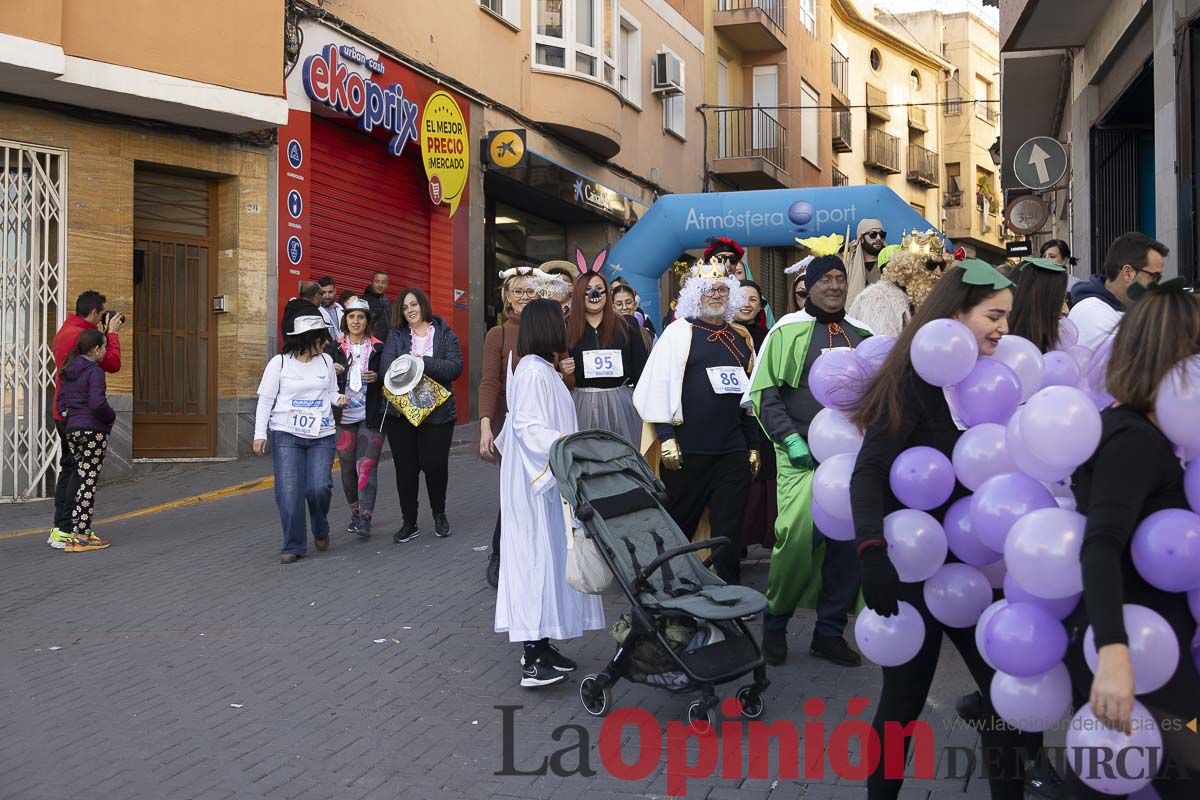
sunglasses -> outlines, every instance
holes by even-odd
[[[1152,271],[1145,269],[1139,269],[1135,268],[1135,272],[1142,272],[1150,276],[1152,281],[1157,283],[1157,282],[1161,281],[1164,273],[1161,271]]]
[[[877,239],[879,238],[886,239],[887,235],[887,231],[878,230],[873,231],[869,231],[863,235],[867,238]]]
[[[935,261],[930,260],[926,262],[924,266],[927,271],[945,271],[945,265],[943,262]]]

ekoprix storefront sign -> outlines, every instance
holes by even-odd
[[[612,277],[624,277],[638,292],[644,309],[653,314],[659,307],[658,279],[683,251],[705,247],[708,239],[715,236],[730,236],[745,246],[776,247],[794,246],[795,239],[836,233],[853,237],[860,219],[881,219],[890,243],[898,243],[905,229],[925,230],[933,226],[888,187],[874,185],[850,187],[787,189],[721,193],[670,195],[660,198],[613,248],[608,261]]]

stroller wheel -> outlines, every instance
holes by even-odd
[[[611,689],[606,686],[601,689],[598,685],[599,681],[597,674],[592,674],[585,677],[580,684],[580,697],[584,708],[591,716],[602,717],[609,711],[612,705],[612,698]]]
[[[765,710],[765,704],[761,695],[756,692],[752,686],[746,686],[739,689],[736,694],[736,698],[741,704],[741,712],[743,716],[749,719],[757,719],[761,717]]]
[[[703,700],[696,700],[691,703],[687,710],[687,721],[692,730],[698,734],[715,733],[717,724],[717,715],[715,707],[710,706]]]

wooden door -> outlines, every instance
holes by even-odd
[[[210,301],[216,289],[215,186],[203,178],[138,171],[135,181],[134,305],[134,358],[133,457],[212,457],[216,450],[216,328]]]

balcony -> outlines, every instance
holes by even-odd
[[[852,119],[850,110],[834,110],[832,114],[832,143],[834,151],[840,153],[851,152],[852,148]]]
[[[786,8],[785,0],[716,0],[713,18],[713,27],[744,52],[777,52],[787,49],[785,28]]]
[[[945,233],[952,239],[972,237],[972,218],[970,209],[961,207],[961,201],[958,206],[948,207],[944,211],[945,225]]]
[[[712,172],[742,188],[781,188],[788,185],[786,168],[787,150],[787,130],[769,113],[761,108],[714,109],[710,124],[717,132],[716,156],[712,165]]]
[[[955,192],[946,192],[943,196],[943,207],[948,209],[953,208],[960,208],[962,205],[962,191],[957,191]]]
[[[835,95],[844,105],[849,106],[848,91],[849,58],[836,47],[832,46],[831,70],[832,88]]]
[[[908,145],[907,178],[909,182],[931,188],[938,187],[938,176],[939,170],[938,153],[915,144]]]
[[[996,125],[999,118],[999,110],[996,103],[989,101],[981,101],[977,103],[977,117],[987,122],[992,125]]]
[[[866,151],[864,159],[864,164],[889,174],[899,174],[901,170],[899,157],[900,149],[900,141],[898,137],[889,134],[879,129],[868,129],[866,135]]]
[[[866,87],[867,115],[883,121],[889,121],[891,118],[888,106],[888,98],[886,90],[879,88],[868,83]]]
[[[959,116],[962,112],[962,102],[961,98],[955,98],[944,101],[943,112],[945,116]]]
[[[839,170],[835,165],[832,169],[832,186],[835,187],[848,186],[849,184],[847,175]]]
[[[927,116],[925,107],[911,106],[908,109],[908,127],[912,130],[916,130],[922,132],[928,132]]]
[[[621,151],[622,133],[619,123],[623,101],[613,89],[596,81],[584,79],[570,75],[533,71],[531,77],[528,111],[529,116],[586,149],[605,159],[613,158]]]

